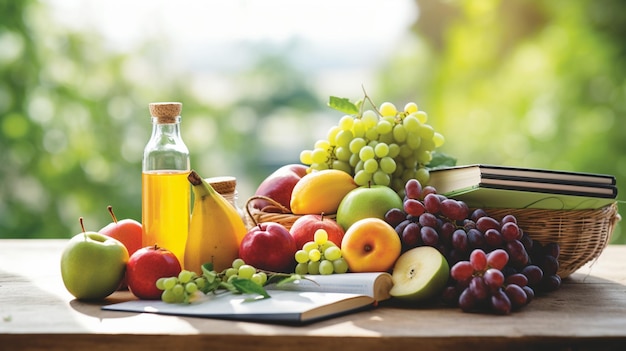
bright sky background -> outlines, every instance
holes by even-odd
[[[271,52],[282,55],[301,71],[306,73],[307,82],[316,88],[322,99],[330,95],[360,98],[362,86],[373,88],[377,69],[405,46],[409,28],[416,20],[418,13],[415,0],[154,0],[144,1],[110,0],[42,0],[49,4],[54,21],[62,26],[81,31],[99,31],[113,51],[132,52],[135,46],[148,40],[169,43],[170,51],[163,53],[171,63],[170,67],[181,67],[192,72],[198,92],[214,103],[231,103],[236,98],[231,87],[233,76],[242,72],[252,60],[250,46],[267,48]],[[273,157],[294,157],[285,150],[297,150],[311,145],[298,132],[302,122],[282,116],[264,119],[265,126],[261,127],[260,142],[272,149]],[[335,115],[315,117],[312,127],[319,128],[310,135],[323,135],[334,120]],[[281,130],[280,138],[275,137],[275,130]]]
[[[92,27],[103,33],[117,50],[127,50],[137,43],[147,38],[162,38],[175,43],[178,50],[193,50],[199,47],[223,48],[238,42],[257,43],[269,42],[275,45],[285,44],[297,38],[309,46],[313,61],[325,60],[330,56],[336,64],[368,64],[387,55],[418,15],[414,0],[206,0],[158,0],[154,1],[94,0],[46,0],[52,7],[53,16],[61,23],[69,27],[78,29]]]

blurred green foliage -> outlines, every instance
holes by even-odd
[[[276,53],[257,48],[254,68],[233,78],[233,84],[245,98],[230,104],[207,100],[194,84],[192,73],[172,69],[164,54],[169,48],[166,41],[147,42],[133,54],[121,54],[107,50],[99,33],[77,32],[53,25],[45,4],[30,0],[19,2],[0,0],[0,147],[3,151],[0,155],[0,238],[50,238],[69,237],[80,231],[79,216],[84,216],[87,230],[97,230],[112,220],[106,209],[111,204],[118,217],[141,220],[141,161],[143,149],[151,131],[148,103],[155,101],[183,101],[182,135],[192,153],[192,166],[204,177],[233,174],[252,187],[284,162],[296,162],[299,151],[294,150],[278,159],[267,159],[265,151],[258,147],[259,131],[273,124],[262,122],[284,114],[297,121],[305,113],[323,108],[324,102],[315,97],[298,71],[285,64]],[[282,135],[278,134],[273,139],[280,144]],[[240,204],[246,199],[243,192]]]
[[[431,123],[446,136],[447,141],[441,150],[458,158],[458,164],[486,163],[612,174],[616,176],[618,185],[626,184],[626,44],[626,2],[616,0],[598,1],[530,1],[526,0],[450,1],[417,0],[421,14],[413,29],[418,35],[404,45],[396,57],[380,74],[384,95],[407,101],[416,95],[421,108],[429,112]],[[622,235],[619,224],[612,237],[612,243],[626,243],[626,233]]]
[[[171,68],[162,54],[168,47],[165,41],[148,41],[130,55],[108,51],[98,33],[78,32],[52,24],[46,6],[34,0],[18,1],[0,0],[0,237],[41,238],[69,237],[79,231],[78,216],[84,216],[87,228],[97,230],[110,221],[105,206],[112,205],[119,218],[141,218],[141,155],[151,129],[147,106],[152,101],[183,101],[182,134],[192,153],[192,166],[203,176],[235,174],[241,182],[240,206],[265,176],[282,164],[296,162],[300,149],[319,137],[314,117],[335,120],[341,117],[324,106],[329,92],[320,97],[296,63],[286,59],[288,48],[283,52],[262,47],[252,47],[256,62],[246,71],[233,73],[229,88],[238,92],[236,101],[214,101],[194,83],[194,72]],[[376,102],[391,101],[400,104],[415,100],[431,116],[430,123],[448,139],[442,150],[458,158],[458,164],[489,163],[615,174],[620,185],[626,181],[626,78],[626,2],[616,0],[546,1],[515,0],[455,1],[416,0],[421,14],[391,60],[378,70],[378,85],[367,89]],[[626,243],[618,225],[611,242]],[[356,99],[362,95],[360,82],[354,82],[354,95],[347,98]]]

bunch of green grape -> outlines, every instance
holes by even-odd
[[[232,262],[232,267],[228,268],[224,271],[224,275],[228,282],[232,282],[233,280],[238,278],[243,279],[249,279],[254,282],[261,286],[263,286],[267,281],[267,275],[264,271],[259,271],[254,267],[250,265],[245,263],[241,258],[237,258]]]
[[[207,285],[207,281],[205,277],[199,276],[194,272],[186,270],[182,270],[177,277],[164,277],[160,278],[155,282],[158,289],[163,290],[161,297],[162,301],[169,303],[182,303],[188,301],[191,296],[203,288]]]
[[[339,169],[351,174],[359,186],[374,184],[389,186],[400,194],[409,179],[418,179],[423,185],[429,182],[429,173],[427,167],[432,158],[432,152],[444,143],[443,135],[435,131],[431,125],[427,124],[428,116],[425,111],[420,111],[414,102],[407,103],[401,111],[391,102],[384,102],[378,108],[364,109],[362,103],[355,114],[347,114],[340,118],[337,124],[329,129],[325,139],[317,140],[312,150],[303,150],[300,155],[300,161],[314,170]]]
[[[193,296],[198,293],[202,293],[206,294],[217,290],[221,288],[229,290],[236,293],[249,292],[258,292],[263,294],[262,288],[268,280],[267,274],[244,262],[240,257],[233,261],[232,266],[220,272],[203,268],[203,274],[199,275],[193,271],[183,270],[176,276],[159,278],[156,282],[156,287],[162,291],[161,300],[168,303],[189,303]],[[262,289],[250,288],[249,282],[253,283]]]
[[[295,257],[297,264],[295,268],[295,273],[300,275],[311,274],[316,275],[318,274],[327,275],[335,273],[346,273],[348,270],[348,264],[342,256],[341,250],[336,244],[329,240],[327,231],[323,229],[318,229],[314,234],[314,240],[304,244],[302,248],[295,253]]]

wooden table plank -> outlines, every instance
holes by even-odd
[[[81,350],[124,350],[128,349],[177,350],[182,344],[187,348],[209,348],[217,350],[321,350],[330,348],[343,350],[404,349],[436,350],[441,348],[494,350],[503,348],[512,349],[595,349],[608,350],[626,347],[626,246],[608,246],[597,261],[582,268],[567,279],[558,291],[539,297],[523,309],[509,316],[464,313],[456,308],[397,306],[387,303],[376,309],[343,316],[301,327],[208,319],[106,311],[100,310],[101,303],[86,303],[75,300],[65,289],[60,276],[59,259],[66,240],[0,240],[0,350]],[[105,303],[117,302],[130,298],[129,292],[115,292]]]

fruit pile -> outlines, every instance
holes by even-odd
[[[194,171],[187,176],[194,192],[194,204],[184,256],[182,260],[167,249],[154,244],[141,248],[142,228],[140,223],[130,220],[117,221],[111,211],[114,222],[97,233],[84,231],[70,240],[61,258],[62,278],[69,292],[78,299],[99,300],[126,286],[139,299],[160,299],[169,303],[188,303],[201,294],[213,293],[221,289],[236,293],[256,294],[262,298],[270,297],[265,288],[266,284],[298,280],[314,274],[327,275],[362,272],[390,272],[394,284],[389,293],[397,301],[443,303],[460,307],[462,311],[508,314],[525,306],[538,294],[558,289],[561,283],[558,271],[558,244],[534,242],[512,215],[494,219],[481,209],[471,209],[463,202],[438,194],[436,189],[428,185],[429,168],[448,161],[445,157],[433,161],[434,150],[443,143],[443,137],[427,124],[427,115],[411,102],[399,111],[389,101],[371,109],[364,109],[366,101],[375,106],[366,94],[364,101],[354,104],[345,99],[331,98],[330,106],[347,113],[314,148],[301,153],[302,164],[287,164],[268,176],[257,188],[253,208],[266,212],[286,212],[299,218],[290,226],[276,221],[260,222],[248,227],[234,208]]]
[[[385,216],[385,221],[394,227],[401,239],[404,250],[422,246],[430,246],[439,250],[449,263],[451,280],[448,285],[442,292],[442,300],[447,303],[459,307],[464,311],[486,311],[501,314],[507,314],[526,305],[535,297],[535,293],[540,293],[557,290],[562,282],[557,272],[559,247],[555,242],[544,245],[535,241],[517,225],[517,219],[512,215],[506,215],[500,220],[491,217],[482,209],[470,210],[464,202],[452,199],[437,193],[436,189],[430,186],[422,187],[419,181],[414,179],[406,182],[403,209],[395,208],[388,211]]]

